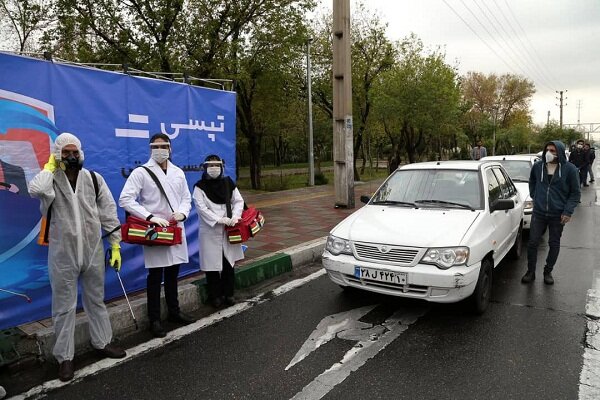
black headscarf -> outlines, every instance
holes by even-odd
[[[227,187],[229,190],[229,199],[231,199],[232,194],[236,186],[232,179],[228,176],[221,176],[215,179],[209,177],[206,172],[204,172],[201,179],[194,185],[202,190],[213,203],[220,204],[226,204],[227,194]]]

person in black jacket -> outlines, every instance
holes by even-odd
[[[589,143],[584,144],[584,150],[585,150],[589,152],[589,158],[588,173],[590,178],[589,182],[592,183],[594,182],[593,165],[593,163],[595,159],[595,152],[594,148],[591,148]]]
[[[560,241],[564,225],[569,222],[580,199],[580,188],[577,170],[573,164],[566,161],[565,148],[563,143],[559,141],[551,141],[546,144],[540,161],[536,162],[530,171],[529,185],[530,195],[534,203],[528,245],[528,269],[521,282],[528,284],[535,280],[538,247],[544,233],[548,230],[549,234],[548,245],[549,249],[544,270],[544,283],[549,285],[553,284],[554,280],[551,273],[558,258],[560,250]]]
[[[590,155],[589,151],[586,152],[584,148],[584,140],[580,139],[576,142],[576,148],[571,153],[569,157],[569,161],[576,166],[579,172],[580,181],[580,185],[589,186],[586,182],[587,173],[590,160]]]

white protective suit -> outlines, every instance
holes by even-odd
[[[166,175],[155,160],[151,159],[144,165],[152,170],[161,183],[174,211],[171,211],[168,203],[147,171],[143,168],[135,168],[127,180],[119,198],[119,205],[131,214],[139,218],[145,219],[151,214],[171,221],[173,212],[178,212],[188,217],[191,207],[191,198],[184,172],[168,160]],[[174,246],[144,246],[145,268],[166,267],[188,262],[188,251],[184,223],[179,221],[178,226],[182,228],[182,243]]]
[[[241,244],[233,244],[229,243],[224,227],[225,225],[217,223],[222,217],[227,217],[226,205],[213,203],[200,188],[194,186],[193,198],[199,218],[199,247],[200,269],[203,271],[222,271],[222,254],[229,262],[233,267],[235,262],[244,258],[244,254],[242,249]],[[232,216],[240,219],[243,209],[244,201],[238,189],[235,188],[231,196],[231,202]]]
[[[97,200],[91,175],[87,169],[80,169],[74,192],[65,173],[59,168],[55,173],[43,170],[33,178],[29,186],[29,193],[41,201],[40,208],[42,215],[47,215],[48,207],[52,204],[49,232],[49,253],[48,257],[49,275],[52,291],[52,315],[56,339],[53,353],[59,363],[66,360],[72,360],[74,356],[74,341],[77,295],[77,281],[81,281],[83,305],[89,320],[91,343],[94,348],[101,349],[112,341],[112,333],[109,318],[104,302],[104,290],[105,264],[101,229],[108,233],[120,225],[117,215],[116,205],[111,193],[102,176],[96,173],[99,191]],[[111,244],[119,243],[121,239],[120,229],[110,235],[108,239]]]

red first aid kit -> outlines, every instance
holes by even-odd
[[[164,227],[143,219],[129,215],[125,223],[121,225],[122,240],[127,243],[144,245],[149,246],[170,246],[182,243],[182,229],[173,222],[169,226]]]
[[[231,227],[225,227],[229,242],[233,244],[241,243],[246,241],[250,238],[255,236],[262,228],[264,226],[265,220],[261,212],[253,207],[244,208],[241,218],[235,226]]]

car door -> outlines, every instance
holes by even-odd
[[[492,167],[490,167],[485,170],[486,179],[487,183],[488,209],[493,226],[492,243],[494,247],[494,258],[498,260],[504,257],[509,248],[508,246],[511,235],[511,231],[512,223],[510,215],[509,216],[507,210],[502,210],[492,211],[492,208],[496,201],[503,198],[502,188]]]
[[[493,170],[497,178],[501,188],[502,198],[514,200],[515,208],[506,211],[507,216],[509,216],[511,221],[510,234],[508,242],[508,250],[512,245],[517,235],[522,217],[522,200],[514,184],[505,170],[499,167],[494,167]]]

